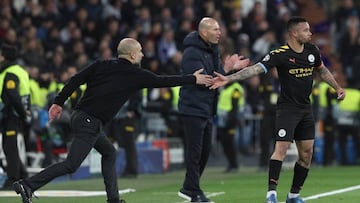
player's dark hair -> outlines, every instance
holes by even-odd
[[[303,22],[307,22],[308,21],[304,18],[299,16],[295,16],[291,17],[288,21],[287,25],[287,29],[288,31],[292,29],[292,28],[298,24]]]

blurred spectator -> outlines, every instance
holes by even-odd
[[[151,31],[152,21],[152,17],[150,13],[150,9],[146,7],[142,7],[140,10],[138,18],[135,21],[136,25],[140,27],[141,29],[141,34],[146,35],[148,35]]]
[[[170,58],[176,53],[177,49],[176,44],[174,38],[174,31],[170,29],[166,30],[164,30],[163,34],[159,42],[158,43],[157,50],[158,48],[158,54],[159,60],[161,64],[162,65],[166,64],[169,59]]]
[[[75,19],[77,27],[81,30],[85,29],[87,21],[89,17],[89,14],[85,7],[79,7],[76,13],[76,17]]]
[[[161,16],[159,20],[160,21],[162,25],[162,29],[164,30],[169,29],[176,30],[177,26],[177,22],[175,18],[173,18],[172,12],[170,8],[168,7],[164,7],[161,12]]]
[[[252,51],[253,55],[252,60],[254,61],[258,61],[263,57],[270,51],[279,45],[277,44],[275,34],[272,30],[268,30],[260,37],[256,39],[252,47]]]
[[[60,36],[61,42],[65,44],[69,42],[71,39],[71,34],[73,31],[73,30],[77,28],[76,22],[75,20],[71,20],[69,21],[68,21],[66,25],[60,29]]]
[[[334,18],[333,20],[335,23],[336,29],[336,33],[343,33],[346,29],[347,22],[346,24],[346,22],[349,16],[357,16],[359,15],[359,11],[355,6],[353,0],[340,0],[340,5],[336,10],[334,14]]]
[[[21,49],[21,45],[19,41],[15,30],[11,28],[9,28],[6,33],[6,34],[5,38],[3,42],[10,45],[17,47],[18,51],[19,50]]]
[[[178,51],[168,60],[168,61],[164,66],[163,71],[164,69],[164,74],[175,75],[181,74],[180,69],[181,68],[182,52]]]
[[[33,22],[35,26],[39,26],[40,24],[41,17],[42,11],[42,7],[39,3],[38,1],[28,0],[26,0],[26,3],[22,10],[20,14],[21,16],[25,16],[27,15],[31,16]]]
[[[102,8],[103,10],[102,4],[98,1],[100,0],[87,0],[84,6],[87,11],[88,15],[88,20],[97,21],[100,19],[101,19],[102,13]]]
[[[144,45],[143,50],[144,56],[142,61],[143,63],[143,67],[145,68],[149,68],[150,64],[150,61],[154,60],[159,57],[157,57],[157,53],[155,45],[155,42],[152,40],[148,40],[144,42]]]
[[[61,26],[63,26],[67,25],[70,21],[75,20],[76,13],[78,8],[78,5],[76,0],[65,0],[63,1],[59,1],[59,12],[61,13],[63,21],[61,24]]]
[[[54,24],[58,24],[60,23],[62,19],[61,20],[61,15],[60,15],[58,7],[57,2],[56,0],[45,0],[41,3],[43,3],[43,10],[41,15],[43,19],[47,19],[54,22]]]
[[[124,3],[121,11],[122,15],[122,22],[127,24],[128,27],[133,27],[135,24],[135,22],[139,15],[141,7],[142,7],[142,0],[129,0]]]
[[[82,30],[84,46],[85,46],[85,50],[88,56],[94,57],[94,52],[96,51],[98,44],[99,36],[99,32],[97,32],[98,27],[99,28],[94,20],[91,20],[89,19],[86,24],[86,27]]]
[[[147,39],[149,40],[153,40],[156,44],[159,41],[162,35],[163,31],[161,22],[157,21],[153,22],[151,29],[151,32],[148,34]]]
[[[41,42],[36,38],[29,38],[31,39],[27,39],[26,43],[22,45],[23,49],[21,53],[22,58],[25,64],[27,64],[31,66],[43,67],[45,65],[45,61],[44,59],[45,57],[43,48]]]
[[[123,4],[122,0],[109,0],[107,4],[106,2],[103,8],[102,17],[103,21],[104,20],[108,19],[109,17],[113,17],[119,20],[123,19],[122,18],[122,8]]]
[[[285,35],[287,31],[286,30],[286,23],[290,18],[292,14],[288,8],[282,3],[280,3],[277,8],[278,12],[277,16],[275,17],[273,25],[276,36],[276,39],[279,44],[284,44],[286,40],[286,36]]]
[[[44,47],[44,51],[47,52],[52,52],[57,46],[62,45],[62,43],[60,37],[60,32],[58,27],[55,26],[49,29],[47,38],[43,43]]]
[[[10,24],[8,19],[6,18],[1,17],[0,20],[0,39],[3,40],[6,38],[7,32],[10,28]]]
[[[12,8],[10,4],[6,4],[8,5],[2,5],[0,11],[1,18],[6,18],[9,22],[10,27],[16,29],[20,26],[19,25],[18,21],[19,22],[17,18],[16,13]]]
[[[343,70],[348,80],[350,86],[354,87],[358,80],[358,76],[359,70],[358,72],[359,67],[355,63],[359,60],[360,50],[360,23],[359,19],[357,15],[350,15],[345,22],[346,30],[341,37],[339,43],[339,52],[341,61],[343,65]]]
[[[162,11],[167,5],[166,4],[166,0],[150,0],[151,2],[148,6],[150,10],[150,14],[154,20],[161,21],[162,15],[161,17]]]
[[[123,36],[123,33],[120,32],[120,28],[119,21],[116,20],[116,18],[110,18],[106,23],[106,29],[105,29],[107,33],[111,38],[110,39],[110,43],[109,45],[111,49],[115,54],[117,46],[117,45],[120,40]]]
[[[238,38],[240,34],[249,34],[250,30],[250,26],[248,22],[242,15],[241,9],[235,9],[235,8],[230,10],[229,19],[227,22],[227,24],[229,36],[230,37],[232,38],[234,42],[238,42]]]
[[[177,45],[176,45],[182,52],[184,49],[183,44],[183,40],[187,34],[188,35],[192,30],[193,32],[192,22],[189,20],[184,19],[179,22],[179,25],[175,33],[175,37],[174,35]]]
[[[220,55],[222,56],[225,53],[234,53],[235,48],[234,47],[234,43],[233,39],[228,36],[227,28],[223,25],[220,26],[221,32],[221,37],[219,42],[219,46],[221,51]]]
[[[64,68],[64,57],[63,53],[59,52],[54,52],[53,54],[48,60],[46,64],[48,64],[43,68],[44,72],[47,72],[54,75],[55,78],[53,79],[59,79],[60,77],[60,75]]]
[[[55,26],[55,22],[50,18],[42,17],[40,21],[40,26],[37,27],[37,34],[36,34],[38,38],[42,41],[46,41],[46,40],[48,36],[49,29],[50,29]]]

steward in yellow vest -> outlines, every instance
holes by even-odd
[[[218,103],[217,108],[217,116],[218,120],[217,124],[218,128],[217,129],[218,137],[222,145],[224,153],[228,161],[228,165],[225,171],[226,173],[231,172],[235,172],[238,170],[237,153],[235,142],[235,138],[239,120],[239,115],[242,110],[241,110],[244,106],[245,102],[244,89],[237,81],[226,86],[220,91]]]
[[[345,88],[345,90],[347,95],[344,100],[339,102],[338,107],[336,114],[336,117],[339,135],[338,137],[339,141],[339,145],[341,157],[341,164],[344,165],[357,164],[360,157],[360,142],[359,135],[360,126],[359,128],[360,122],[360,90],[353,88]],[[352,138],[352,141],[355,147],[353,153],[356,155],[351,154],[347,154],[349,146],[347,146],[349,138]]]
[[[6,171],[8,176],[3,186],[3,189],[11,188],[12,183],[27,176],[26,170],[20,159],[17,142],[17,136],[22,129],[24,122],[30,123],[30,97],[29,78],[28,74],[21,66],[16,64],[17,48],[12,46],[3,44],[1,48],[0,61],[0,87],[1,99],[4,106],[2,111],[3,113],[3,119],[1,120],[2,128],[3,148],[7,163]]]

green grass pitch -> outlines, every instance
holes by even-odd
[[[211,199],[217,203],[263,203],[267,187],[267,172],[257,172],[255,168],[240,168],[239,173],[223,174],[223,168],[217,168],[209,167],[205,171],[201,180],[202,187],[206,194],[211,196]],[[317,167],[315,166],[311,168],[308,178],[300,195],[305,198],[314,197],[314,195],[325,194],[323,197],[309,199],[305,202],[314,203],[356,203],[360,202],[360,167]],[[178,170],[161,174],[149,174],[141,175],[135,179],[118,179],[119,189],[134,188],[135,192],[127,193],[121,196],[129,203],[185,203],[185,201],[176,195],[181,186],[184,175],[184,170]],[[104,191],[103,180],[99,177],[96,177],[84,180],[53,182],[40,189],[43,190],[74,190],[97,191]],[[106,195],[86,197],[44,197],[40,196],[39,199],[34,198],[32,203],[106,203]],[[292,170],[283,170],[280,179],[278,189],[278,198],[280,202],[284,202],[291,183],[292,175]],[[20,196],[14,197],[2,197],[0,191],[0,202],[7,203],[22,203]],[[342,189],[354,186],[358,187],[347,191],[338,191]]]

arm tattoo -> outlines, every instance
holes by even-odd
[[[249,78],[253,76],[258,75],[264,72],[265,72],[263,68],[257,63],[256,64],[249,66],[237,72],[230,75],[226,76],[229,80],[229,81],[242,80]]]
[[[340,87],[339,85],[336,81],[334,77],[328,69],[324,66],[322,66],[319,70],[320,77],[327,83],[332,87],[335,89],[341,88]]]

